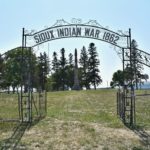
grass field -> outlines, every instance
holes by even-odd
[[[19,143],[16,149],[37,150],[102,150],[149,150],[150,146],[150,108],[150,96],[145,97],[138,97],[136,101],[137,118],[138,130],[132,130],[126,127],[119,119],[116,114],[116,90],[92,90],[88,91],[74,91],[56,92],[52,92],[48,93],[47,98],[48,102],[47,107],[47,117],[42,120],[36,124],[27,129],[25,133],[22,138],[18,137],[18,141]],[[11,137],[15,130],[17,123],[4,123],[0,122],[0,143],[1,147],[6,143],[7,139]],[[5,105],[0,101],[0,107]],[[137,93],[141,93],[138,90]],[[15,136],[17,139],[17,134]],[[3,107],[3,111],[5,110]]]
[[[14,94],[10,93],[11,94],[4,93],[0,93],[0,120],[4,118],[7,119],[13,118],[14,119],[19,119],[18,110],[18,94]]]

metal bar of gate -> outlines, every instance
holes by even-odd
[[[20,103],[19,107],[21,108],[19,108],[21,116],[21,120],[23,123],[23,99],[22,101],[23,95],[23,68],[21,67],[21,90],[20,99]],[[25,30],[23,27],[22,32],[22,45],[21,58],[21,66],[23,65],[23,56],[24,44],[24,40]]]

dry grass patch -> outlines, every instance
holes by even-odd
[[[135,147],[139,147],[143,148],[145,147],[141,144],[140,139],[135,133],[128,129],[127,128],[121,129],[106,127],[101,124],[97,123],[85,123],[77,121],[66,121],[48,118],[47,118],[41,122],[36,126],[32,127],[29,131],[27,131],[22,139],[22,144],[26,145],[26,149],[31,150],[38,150],[36,149],[45,150],[51,149],[54,150],[88,150],[86,149],[93,150],[106,150],[104,149],[113,150],[120,150],[124,149],[125,150],[132,149]]]

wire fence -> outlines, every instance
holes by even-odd
[[[12,121],[20,121],[21,119],[21,113],[19,109],[20,109],[20,93],[15,93],[9,92],[11,93],[4,92],[0,92],[0,120],[1,122]],[[31,115],[33,120],[38,118],[42,118],[46,116],[46,104],[47,102],[46,93],[45,91],[43,92],[36,92],[32,93],[31,97],[32,109],[31,111],[32,115]],[[24,103],[25,105],[27,100],[25,98]],[[28,97],[27,98],[28,100]]]
[[[136,94],[136,125],[139,126],[143,127],[145,128],[150,127],[150,90],[140,90],[142,91],[137,91]]]

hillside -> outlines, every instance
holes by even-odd
[[[139,126],[138,130],[132,130],[123,125],[116,115],[116,90],[98,90],[96,91],[92,90],[90,91],[74,91],[56,92],[52,92],[48,93],[47,117],[38,122],[36,122],[29,127],[22,125],[22,127],[16,129],[18,124],[14,123],[0,123],[0,144],[2,148],[4,144],[9,144],[11,140],[19,145],[15,149],[24,150],[88,150],[148,150],[149,146],[150,122],[150,101],[144,99],[138,98],[137,103],[137,123]],[[23,132],[25,128],[27,128],[24,134]],[[18,130],[22,131],[17,134]]]

